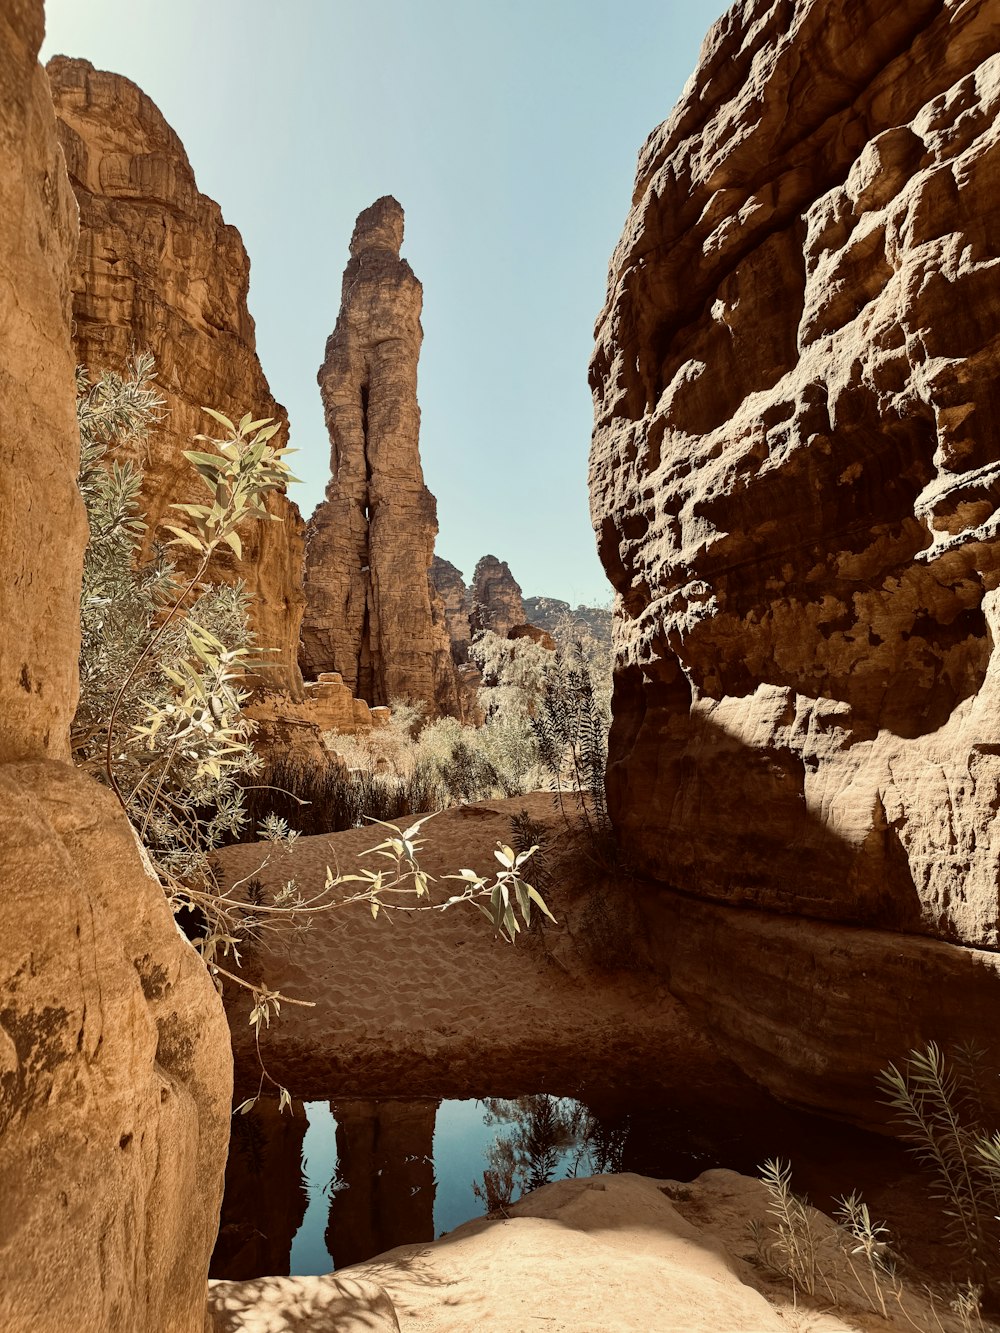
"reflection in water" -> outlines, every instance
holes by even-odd
[[[486,1099],[485,1125],[500,1127],[485,1152],[486,1165],[481,1179],[473,1183],[474,1194],[489,1214],[502,1210],[522,1195],[560,1178],[621,1171],[622,1156],[628,1133],[628,1116],[620,1117],[616,1123],[599,1120],[586,1106],[574,1100],[543,1093],[512,1099]]]
[[[221,1228],[211,1275],[239,1279],[270,1274],[316,1274],[364,1260],[397,1245],[425,1242],[483,1213],[497,1195],[515,1200],[525,1191],[566,1176],[629,1170],[658,1179],[688,1180],[719,1164],[752,1175],[769,1156],[793,1159],[797,1185],[824,1209],[845,1189],[859,1187],[876,1211],[890,1218],[901,1197],[900,1185],[914,1173],[897,1144],[782,1107],[761,1096],[754,1102],[663,1101],[654,1094],[609,1094],[605,1099],[590,1091],[586,1102],[544,1094],[482,1101],[343,1100],[294,1106],[294,1115],[278,1117],[276,1103],[262,1099],[248,1117],[235,1116]]]
[[[276,1100],[260,1099],[251,1114],[233,1117],[220,1228],[209,1276],[243,1280],[262,1275],[289,1275],[292,1240],[304,1218],[307,1200],[301,1165],[306,1122],[304,1103],[293,1101],[291,1114],[279,1115]]]
[[[434,1185],[433,1143],[437,1100],[406,1102],[378,1100],[340,1100],[330,1105],[336,1123],[337,1173],[331,1188],[326,1243],[335,1268],[344,1267],[401,1244],[434,1239]]]

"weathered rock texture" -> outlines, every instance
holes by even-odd
[[[152,535],[173,503],[202,502],[205,490],[183,455],[196,433],[215,434],[215,425],[201,410],[204,404],[237,418],[247,411],[283,422],[276,443],[288,442],[285,410],[273,399],[256,354],[254,324],[247,307],[249,261],[238,231],[225,223],[218,205],[200,192],[182,144],[152,101],[128,79],[94,69],[87,61],[55,57],[48,66],[63,148],[80,211],[81,233],[73,280],[74,335],[77,359],[95,374],[105,368],[122,369],[133,350],[150,349],[157,361],[157,382],[167,414],[137,461],[145,473],[141,500]],[[228,581],[242,577],[252,598],[252,622],[260,646],[271,650],[261,674],[266,683],[298,694],[302,685],[297,665],[299,627],[302,613],[303,526],[296,506],[283,495],[272,495],[267,507],[281,522],[248,521],[240,530],[244,557],[238,564],[228,552],[217,557],[211,576]]]
[[[203,967],[174,924],[160,886],[147,871],[132,833],[112,795],[63,762],[77,693],[78,599],[86,529],[74,483],[78,465],[70,311],[70,267],[76,240],[76,217],[44,73],[36,61],[44,24],[40,0],[16,0],[0,10],[0,323],[4,356],[0,379],[0,735],[0,939],[0,1326],[12,1333],[62,1333],[70,1329],[203,1333],[208,1260],[217,1223],[229,1123],[231,1060],[223,1010]]]
[[[356,735],[385,724],[392,712],[385,706],[370,708],[365,701],[355,698],[338,673],[322,673],[317,681],[305,681],[302,698],[297,700],[287,694],[271,691],[254,697],[245,705],[244,712],[258,727],[254,738],[255,749],[273,759],[284,756],[308,763],[328,763],[331,753],[324,740],[325,734]]]
[[[441,601],[446,625],[451,644],[452,657],[457,667],[468,662],[472,635],[469,618],[470,608],[469,591],[465,584],[462,571],[450,562],[435,555],[429,573],[432,586]]]
[[[520,586],[514,578],[507,563],[492,555],[486,555],[477,562],[470,591],[470,623],[473,634],[490,629],[504,638],[513,626],[524,624],[526,619]]]
[[[0,427],[0,654],[0,764],[27,757],[69,758],[68,728],[77,703],[77,658],[79,651],[79,598],[86,520],[75,480],[79,451],[74,402],[72,351],[68,339],[70,308],[69,268],[77,244],[77,214],[56,136],[45,77],[36,60],[43,29],[41,1],[5,7],[0,16],[0,314],[0,401],[4,407]]]
[[[591,370],[597,416],[591,462],[592,508],[602,559],[617,592],[617,668],[608,789],[613,818],[630,850],[651,873],[708,899],[997,946],[1000,665],[997,655],[1000,567],[1000,259],[1000,29],[993,0],[793,0],[745,0],[714,26],[678,107],[642,148],[631,213],[614,257]]]
[[[458,712],[455,679],[442,603],[434,595],[428,576],[437,529],[436,502],[423,480],[419,451],[419,410],[416,391],[421,329],[422,287],[400,252],[403,236],[403,210],[395,199],[385,196],[359,215],[350,246],[351,257],[344,274],[341,309],[318,376],[331,443],[331,482],[308,526],[306,562],[307,609],[302,632],[302,670],[307,677],[338,671],[354,694],[380,706],[397,697],[426,701],[437,712]]]

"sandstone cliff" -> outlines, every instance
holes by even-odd
[[[168,517],[170,504],[202,501],[202,489],[182,453],[197,432],[213,434],[213,424],[200,409],[205,404],[237,418],[247,411],[280,419],[284,427],[276,442],[287,441],[287,416],[271,395],[255,351],[254,323],[248,311],[249,262],[238,231],[225,223],[217,204],[199,191],[182,144],[151,100],[126,77],[95,70],[87,61],[55,57],[48,66],[61,141],[80,211],[81,233],[73,278],[74,337],[77,359],[96,373],[107,367],[121,370],[132,349],[150,349],[156,358],[158,385],[168,416],[150,437],[148,454],[136,460],[145,471],[142,502],[151,529]],[[252,599],[252,624],[270,665],[261,672],[264,682],[299,696],[298,635],[304,601],[302,593],[303,530],[297,507],[284,496],[273,495],[267,506],[282,522],[248,522],[241,531],[244,556],[239,565],[228,553],[218,556],[211,575],[222,580],[244,579]]]
[[[639,864],[662,883],[685,891],[647,899],[653,956],[671,986],[744,1069],[782,1097],[861,1120],[872,1117],[875,1072],[921,1041],[978,1039],[1000,1057],[991,1020],[1000,976],[997,947],[997,790],[1000,779],[1000,706],[997,374],[1000,346],[997,186],[1000,181],[1000,60],[995,5],[977,0],[743,2],[715,25],[677,108],[642,148],[631,212],[614,256],[590,374],[596,403],[590,493],[601,558],[616,590],[614,719],[609,747],[608,800],[619,835]]]
[[[709,899],[997,946],[997,788],[1000,781],[1000,716],[998,484],[1000,480],[1000,234],[996,204],[1000,175],[1000,62],[996,5],[988,0],[744,1],[715,25],[679,105],[641,150],[632,208],[613,260],[592,366],[596,419],[591,464],[592,510],[602,558],[617,593],[617,670],[608,787],[613,816],[624,839],[651,873]]]
[[[404,214],[396,200],[385,196],[359,215],[351,242],[351,257],[344,274],[341,309],[318,376],[331,443],[331,477],[324,500],[309,521],[306,558],[306,612],[302,632],[302,669],[307,678],[338,671],[353,693],[379,706],[398,696],[426,702],[434,712],[458,712],[457,693],[443,606],[428,581],[437,526],[436,501],[425,485],[419,455],[419,412],[416,390],[421,328],[422,287],[401,254]]]
[[[134,837],[113,796],[68,765],[68,727],[76,703],[80,577],[87,529],[75,482],[78,465],[70,294],[78,222],[44,72],[36,61],[43,34],[42,0],[19,0],[0,9],[0,336],[4,352],[0,381],[0,784],[0,1118],[0,1326],[11,1333],[125,1329],[132,1333],[203,1333],[207,1268],[218,1219],[231,1104],[231,1057],[223,1009],[203,966],[176,928],[160,886],[147,871]]]

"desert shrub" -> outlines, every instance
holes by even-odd
[[[184,453],[208,492],[209,503],[172,505],[179,522],[165,525],[170,545],[184,549],[190,566],[181,574],[159,543],[143,556],[144,524],[138,510],[142,476],[132,463],[107,460],[109,450],[137,449],[162,407],[151,382],[152,358],[141,356],[122,375],[106,374],[93,383],[78,374],[78,415],[82,445],[79,484],[91,527],[82,587],[81,698],[71,735],[74,758],[113,790],[147,852],[175,911],[197,916],[196,943],[218,985],[224,977],[252,991],[251,1023],[257,1039],[284,1002],[304,1004],[237,975],[219,961],[231,955],[238,966],[240,945],[278,924],[303,924],[319,912],[363,902],[376,918],[382,910],[431,906],[433,880],[418,865],[421,819],[404,830],[384,820],[389,836],[369,852],[389,860],[391,866],[344,875],[328,872],[323,887],[306,899],[291,879],[268,901],[259,875],[276,849],[291,850],[298,834],[271,806],[259,823],[265,846],[258,869],[235,884],[221,884],[211,854],[226,837],[238,836],[247,821],[244,786],[261,768],[250,745],[254,725],[241,712],[252,662],[245,591],[204,582],[213,558],[224,546],[241,560],[240,525],[249,520],[270,521],[264,498],[293,479],[281,453],[269,443],[279,428],[269,419],[232,421],[211,409],[204,409],[224,431],[219,438],[195,437],[208,448]],[[509,941],[530,921],[533,907],[548,913],[540,894],[522,878],[529,855],[498,843],[499,870],[492,881],[467,869],[455,877],[462,887],[434,907],[442,909],[472,900]],[[433,804],[431,777],[419,768],[407,776],[405,794],[387,792],[383,783],[366,794],[351,792],[370,818],[375,808],[398,816],[400,801],[424,809]],[[339,786],[314,781],[315,794],[331,808],[345,797]],[[282,1109],[292,1101],[287,1090],[275,1083]],[[285,796],[304,776],[288,772]],[[261,1060],[261,1090],[269,1076]],[[308,806],[299,796],[294,814]]]
[[[933,1041],[920,1050],[912,1050],[899,1067],[891,1063],[878,1079],[888,1105],[894,1110],[902,1136],[931,1178],[931,1196],[942,1208],[942,1237],[961,1255],[968,1267],[970,1282],[993,1287],[1000,1278],[1000,1134],[988,1132],[977,1087],[983,1075],[983,1053],[969,1046],[952,1053],[950,1062]]]
[[[181,576],[161,543],[143,557],[144,523],[138,511],[142,474],[133,462],[107,461],[108,450],[136,452],[162,406],[151,383],[152,360],[146,355],[132,362],[123,376],[107,373],[91,384],[81,372],[78,378],[78,415],[81,437],[80,487],[91,528],[85,555],[81,601],[80,700],[70,736],[75,762],[113,788],[171,892],[211,883],[210,853],[225,838],[239,831],[245,822],[239,780],[258,768],[250,743],[252,725],[239,710],[245,695],[242,685],[252,646],[245,589],[201,582],[209,561],[203,555],[196,577]],[[266,474],[275,485],[281,469]],[[216,463],[204,470],[217,478]]]
[[[365,768],[347,770],[332,757],[327,764],[307,763],[288,757],[279,757],[268,764],[243,796],[247,817],[246,830],[253,831],[269,813],[277,815],[303,835],[315,835],[356,828],[371,820],[392,821],[441,809],[438,790],[432,776],[423,769],[413,769],[405,776],[377,773]]]

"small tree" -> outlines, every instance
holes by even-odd
[[[140,553],[145,525],[138,512],[142,476],[131,463],[107,462],[108,450],[141,440],[163,406],[151,385],[152,359],[142,355],[122,375],[106,374],[94,383],[78,374],[78,409],[82,446],[80,485],[91,528],[82,588],[81,699],[71,738],[75,759],[113,789],[148,853],[175,910],[196,910],[204,927],[197,944],[215,979],[228,978],[253,992],[250,1020],[257,1038],[283,1003],[311,1005],[240,977],[220,962],[231,954],[238,965],[240,944],[276,924],[307,924],[313,914],[364,901],[375,919],[384,910],[442,910],[470,901],[486,913],[495,931],[512,941],[535,907],[548,915],[546,904],[521,875],[535,847],[516,852],[498,843],[499,869],[491,880],[467,868],[454,877],[462,887],[440,902],[418,861],[420,820],[405,831],[386,823],[389,836],[369,852],[391,864],[351,875],[328,872],[323,886],[307,899],[292,879],[268,902],[257,875],[279,849],[291,849],[297,836],[281,818],[265,817],[261,829],[265,844],[262,862],[246,880],[222,887],[210,856],[227,832],[237,831],[244,820],[240,780],[260,767],[251,745],[253,725],[241,712],[246,675],[253,665],[245,589],[203,583],[213,557],[224,545],[243,558],[238,528],[246,520],[272,521],[264,497],[293,480],[282,454],[270,443],[278,428],[272,420],[243,417],[237,424],[212,409],[204,409],[225,431],[220,438],[196,436],[208,449],[184,453],[208,490],[209,503],[172,505],[183,521],[166,525],[171,545],[193,552],[193,572],[180,575],[159,544],[145,561]],[[276,1084],[282,1109],[291,1102],[287,1090]],[[269,1077],[261,1060],[261,1083]]]

